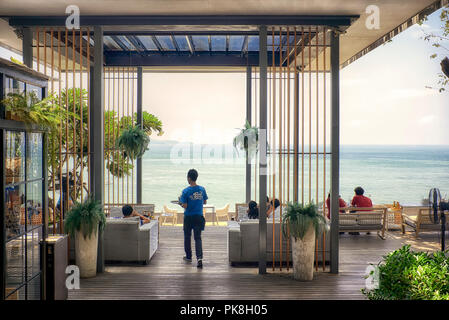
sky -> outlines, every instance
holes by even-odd
[[[442,93],[425,87],[436,87],[437,76],[441,71],[438,60],[429,58],[436,50],[422,39],[423,31],[428,32],[438,31],[440,23],[438,11],[430,16],[423,26],[415,25],[395,37],[392,41],[381,46],[341,70],[341,145],[428,145],[449,144],[449,91]],[[151,138],[157,140],[170,140],[193,141],[204,143],[229,143],[237,132],[236,128],[242,127],[245,121],[246,99],[245,95],[246,77],[245,73],[223,73],[219,74],[203,73],[145,73],[143,82],[145,87],[143,100],[145,109],[158,116],[164,124],[165,135]]]
[[[427,87],[436,87],[438,75],[441,71],[439,63],[441,59],[429,59],[436,49],[422,39],[423,33],[439,32],[441,23],[438,10],[422,26],[414,25],[397,36],[392,41],[381,46],[341,70],[341,145],[428,145],[449,144],[449,90],[442,93]],[[144,73],[143,83],[144,87],[143,103],[144,109],[157,116],[163,123],[164,135],[160,137],[152,136],[153,140],[195,141],[201,143],[230,143],[245,122],[246,98],[246,73]],[[0,47],[0,56],[8,59],[12,56],[20,60],[20,56]]]

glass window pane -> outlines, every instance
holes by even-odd
[[[42,169],[43,171],[42,162],[42,133],[29,133],[27,141],[27,179],[30,180],[42,177]]]
[[[24,184],[17,186],[12,186],[6,187],[5,192],[5,216],[6,238],[8,239],[18,235],[25,232],[25,216],[24,197],[25,185]]]
[[[34,276],[40,272],[40,252],[39,243],[41,239],[41,228],[37,228],[27,233],[27,272],[27,279],[31,279]]]
[[[29,84],[26,84],[26,92],[29,93],[33,92],[35,93],[37,98],[40,100],[42,99],[42,88],[40,87]]]
[[[6,291],[10,292],[20,286],[25,280],[25,236],[21,236],[6,243]]]
[[[32,226],[36,226],[42,224],[42,181],[37,181],[32,183],[28,183],[26,188],[27,208],[27,224],[29,230]]]
[[[10,184],[19,182],[24,181],[25,177],[25,163],[24,159],[25,155],[25,136],[24,132],[6,131],[5,137],[6,141],[6,145],[5,174],[5,183]]]
[[[10,77],[6,77],[5,82],[5,95],[7,95],[9,93],[23,93],[25,90],[25,83],[21,81],[14,79]]]
[[[195,51],[209,51],[209,43],[208,36],[192,36],[193,43],[194,45]]]
[[[40,290],[41,286],[41,278],[42,277],[38,276],[36,278],[30,281],[27,285],[27,300],[40,300],[41,296]]]

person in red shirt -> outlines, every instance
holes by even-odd
[[[351,201],[351,205],[354,207],[359,207],[370,208],[373,206],[372,203],[371,199],[365,196],[364,195],[364,189],[361,187],[357,187],[354,189],[355,195]]]
[[[327,213],[327,218],[330,219],[330,193],[328,193],[328,197],[326,201],[326,205],[328,210]],[[340,195],[339,196],[339,207],[342,208],[346,207],[346,202],[342,199]],[[340,212],[344,213],[344,210],[340,210]]]

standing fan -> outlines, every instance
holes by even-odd
[[[449,211],[449,202],[442,201],[440,192],[438,188],[432,188],[429,193],[429,217],[431,221],[435,224],[441,223],[441,250],[444,251],[445,249],[445,242],[446,220],[445,211]]]
[[[445,76],[449,78],[449,58],[447,57],[445,57],[441,62],[441,66],[442,70],[445,75]]]

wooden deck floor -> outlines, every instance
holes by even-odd
[[[403,235],[399,232],[389,232],[385,241],[374,235],[351,236],[346,234],[341,236],[340,249],[340,273],[336,275],[321,271],[316,273],[314,281],[305,283],[293,280],[287,272],[272,272],[270,267],[268,275],[257,275],[257,267],[232,267],[228,264],[226,246],[227,236],[225,227],[209,226],[203,234],[204,266],[202,270],[197,270],[195,262],[190,265],[182,262],[183,250],[183,241],[182,228],[178,227],[165,226],[160,229],[160,247],[148,266],[131,265],[107,266],[105,272],[92,279],[81,279],[81,289],[69,291],[69,299],[117,299],[122,300],[131,299],[135,300],[144,299],[255,299],[259,300],[270,299],[363,299],[360,289],[364,287],[365,280],[363,276],[368,263],[378,263],[383,255],[407,243],[420,250],[434,250],[438,248],[437,234],[423,234],[421,239],[415,240],[412,234]]]

